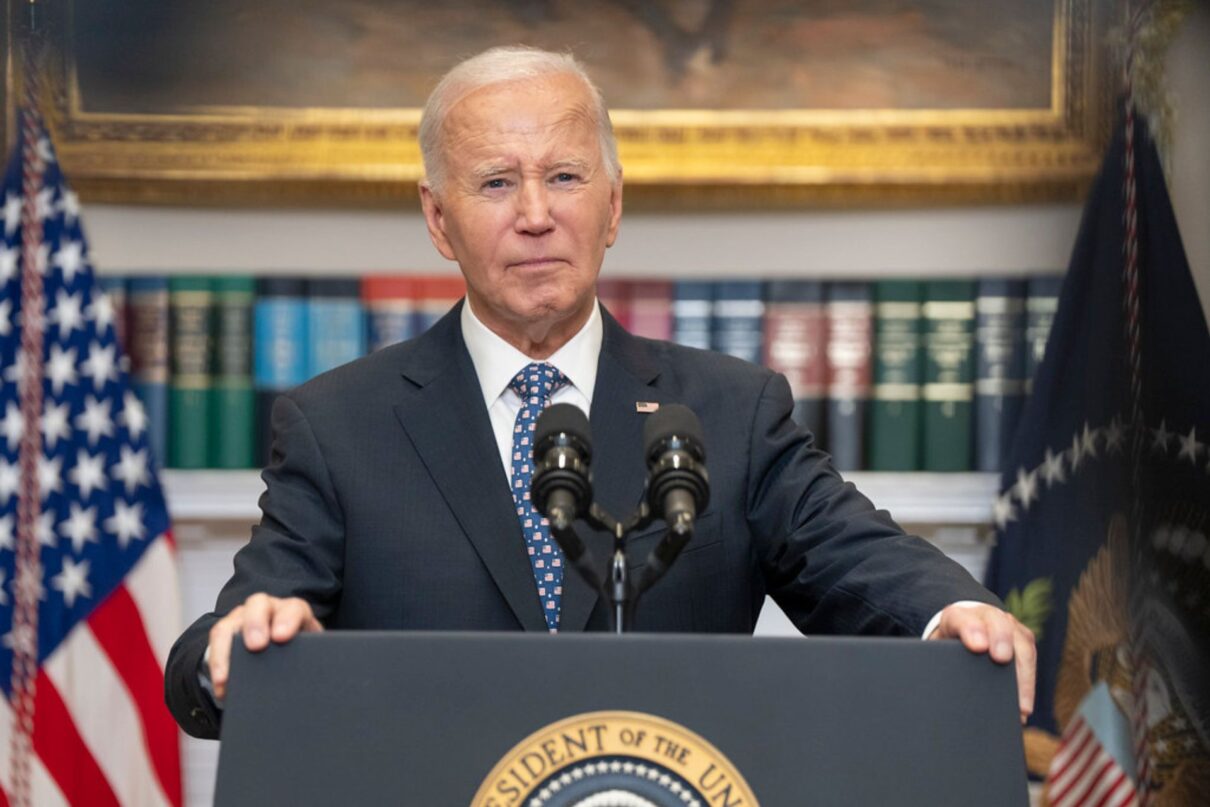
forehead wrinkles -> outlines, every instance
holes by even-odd
[[[463,146],[481,142],[489,146],[495,141],[509,137],[536,138],[570,137],[582,134],[592,137],[597,129],[594,106],[585,98],[586,91],[579,87],[572,92],[553,90],[549,81],[526,86],[510,83],[485,87],[461,97],[451,108],[446,121],[446,144]]]

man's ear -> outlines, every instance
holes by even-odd
[[[611,247],[616,240],[619,228],[623,205],[623,184],[621,170],[619,166],[619,173],[611,188],[610,203],[610,217],[606,242],[606,246]]]
[[[449,260],[457,260],[445,230],[446,222],[442,204],[428,181],[419,182],[419,189],[421,204],[430,238],[435,247],[442,256]]]

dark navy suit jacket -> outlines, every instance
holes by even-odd
[[[199,685],[198,669],[212,623],[256,591],[305,598],[327,628],[478,630],[546,630],[532,573],[473,364],[463,343],[458,305],[426,334],[331,371],[278,398],[273,410],[274,450],[261,503],[263,518],[235,559],[235,572],[218,597],[216,610],[194,622],[172,649],[165,678],[168,704],[185,731],[198,736],[216,737],[220,715]],[[751,632],[766,595],[771,595],[804,633],[919,635],[932,615],[955,600],[997,601],[962,569],[926,542],[905,533],[833,470],[827,457],[791,419],[792,398],[785,377],[730,357],[631,336],[607,314],[591,413],[595,499],[609,512],[624,519],[640,501],[646,473],[640,445],[644,419],[635,402],[684,403],[698,414],[704,429],[712,494],[692,542],[666,577],[644,596],[635,620],[638,631]],[[562,602],[561,631],[608,630],[606,601],[568,569]],[[663,532],[658,522],[631,542],[631,561],[639,564]],[[580,524],[577,528],[602,563],[611,552],[611,539]]]

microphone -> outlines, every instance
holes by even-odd
[[[668,526],[668,533],[652,551],[639,586],[640,591],[645,590],[663,576],[692,536],[696,515],[707,506],[709,499],[709,484],[705,464],[705,451],[701,425],[693,411],[684,405],[675,404],[661,407],[644,424],[644,452],[649,469],[648,506],[655,515],[662,518]]]
[[[549,519],[553,528],[558,531],[567,530],[576,519],[588,512],[592,502],[592,490],[589,466],[591,459],[591,433],[588,419],[578,407],[566,403],[552,404],[541,412],[535,425],[534,454],[535,468],[531,483],[531,495],[535,508]],[[567,547],[563,547],[568,556],[572,554]]]

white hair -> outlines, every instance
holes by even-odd
[[[621,172],[616,143],[607,108],[599,88],[592,82],[583,66],[569,53],[557,53],[524,46],[494,47],[459,63],[443,76],[430,95],[423,110],[419,131],[419,140],[427,181],[434,190],[439,189],[444,180],[445,167],[442,140],[445,120],[451,108],[465,96],[483,87],[495,84],[552,75],[571,75],[582,81],[592,96],[602,158],[610,181],[616,181]]]

